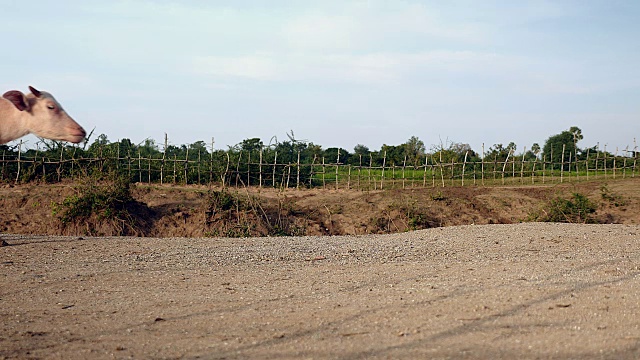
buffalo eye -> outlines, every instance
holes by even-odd
[[[55,106],[51,104],[47,105],[47,108],[51,110],[54,110],[55,108]]]

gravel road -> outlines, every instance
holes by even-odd
[[[29,358],[76,359],[99,358],[308,359],[373,359],[421,358],[438,359],[538,359],[555,358],[640,359],[640,225],[585,225],[538,223],[512,225],[489,225],[440,228],[390,235],[324,237],[228,238],[91,238],[0,235],[10,246],[0,247],[0,359]]]

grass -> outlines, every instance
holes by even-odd
[[[479,164],[468,163],[465,169],[464,177],[462,177],[462,164],[455,164],[452,174],[451,164],[445,164],[441,167],[429,165],[425,170],[424,166],[420,168],[398,166],[385,168],[384,171],[379,167],[374,168],[339,165],[313,166],[312,187],[345,188],[348,184],[350,188],[372,189],[431,186],[492,185],[516,185],[547,184],[560,183],[564,181],[582,181],[600,179],[612,179],[632,176],[631,169],[625,174],[620,168],[614,174],[610,168],[606,172],[601,169],[597,171],[592,170],[588,172],[582,168],[577,172],[573,169],[564,171],[547,169],[543,171],[538,164],[533,175],[531,166],[526,166],[522,172],[517,162],[515,166],[515,172],[510,162],[503,174],[502,168],[485,167],[483,175]],[[301,173],[309,175],[310,170],[308,166],[303,166]],[[296,179],[293,173],[289,183],[294,186]],[[300,186],[309,187],[308,180]]]

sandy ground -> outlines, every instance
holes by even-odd
[[[14,235],[1,235],[11,245],[0,248],[0,358],[95,359],[105,358],[312,359],[428,358],[433,359],[538,359],[555,358],[640,359],[640,225],[586,225],[529,223],[504,225],[474,225],[431,229],[390,235],[266,238],[91,238]]]

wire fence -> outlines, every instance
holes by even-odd
[[[165,151],[144,155],[142,149],[122,151],[119,146],[115,149],[106,147],[88,152],[77,147],[63,146],[54,149],[22,151],[20,143],[16,150],[2,149],[0,161],[0,181],[21,183],[33,181],[56,182],[73,177],[108,173],[128,176],[132,181],[150,184],[210,184],[239,187],[249,186],[283,188],[311,188],[376,190],[400,188],[419,188],[423,187],[515,185],[557,183],[598,179],[613,179],[639,176],[637,150],[626,151],[621,155],[598,151],[588,152],[579,156],[563,149],[560,161],[550,161],[544,157],[529,159],[509,153],[504,159],[484,158],[474,161],[467,161],[467,153],[462,161],[453,159],[448,162],[429,154],[407,161],[406,156],[402,164],[395,163],[389,164],[386,153],[377,155],[382,158],[374,162],[374,154],[357,155],[356,161],[348,164],[340,162],[340,154],[334,162],[329,162],[325,157],[315,156],[310,160],[301,161],[301,151],[280,158],[293,158],[293,161],[279,161],[278,152],[267,152],[262,149],[251,152],[213,151],[199,150],[172,156]]]

